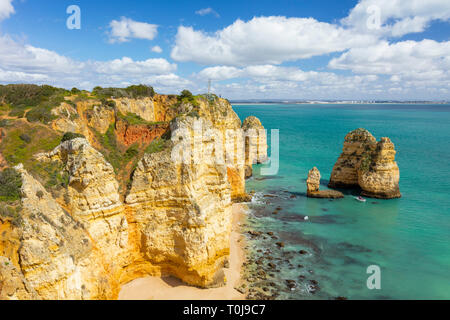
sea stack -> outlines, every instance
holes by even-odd
[[[244,121],[242,127],[245,139],[245,177],[248,178],[252,176],[252,165],[266,162],[268,160],[267,151],[268,147],[267,146],[266,132],[261,122],[258,118],[253,116],[248,116]]]
[[[330,179],[329,188],[356,188],[360,187],[364,196],[376,198],[388,199],[401,197],[399,189],[399,169],[395,159],[396,152],[394,145],[389,138],[382,138],[378,143],[372,134],[365,129],[359,128],[347,134],[344,141],[343,151],[333,168]]]
[[[377,144],[375,149],[362,163],[358,172],[358,182],[362,190],[362,195],[369,197],[387,199],[396,198],[400,198],[401,194],[399,188],[399,181],[400,177],[398,165],[395,161],[395,155],[396,153],[394,145],[389,138],[383,137]]]
[[[344,196],[341,192],[333,190],[319,190],[320,188],[320,177],[321,179],[320,171],[315,167],[309,171],[307,181],[307,196],[313,198],[343,198]]]

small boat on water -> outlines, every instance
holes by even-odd
[[[355,200],[362,202],[366,202],[366,199],[361,196],[357,196],[359,197],[355,197]]]

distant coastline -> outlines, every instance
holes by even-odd
[[[240,100],[230,100],[230,103],[234,105],[236,104],[245,105],[262,105],[285,104],[346,104],[403,104],[407,105],[416,104],[434,104],[443,105],[450,104],[450,101],[368,101],[346,100],[338,100],[334,101],[328,100],[310,100],[306,101],[298,100]]]

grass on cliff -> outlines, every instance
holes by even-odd
[[[43,125],[39,124],[30,124],[23,120],[13,120],[6,132],[6,136],[0,144],[0,151],[10,167],[22,163],[27,171],[31,174],[49,191],[58,190],[68,185],[68,174],[61,163],[54,162],[42,162],[35,159],[34,157],[37,153],[48,152],[54,149],[61,141],[61,136],[54,131]]]
[[[21,192],[22,182],[21,175],[15,170],[11,168],[7,168],[0,172],[0,202],[7,202],[19,200],[21,197]]]
[[[144,125],[151,126],[166,123],[164,122],[157,122],[147,121],[143,119],[138,115],[134,113],[129,112],[125,115],[119,112],[117,112],[117,118],[120,119],[124,120],[126,122],[131,125]]]
[[[15,170],[11,168],[7,168],[0,172],[0,218],[10,220],[13,225],[17,226],[21,225],[22,221],[22,217],[20,213],[22,209],[20,205],[21,194],[22,180],[21,175]]]
[[[20,163],[23,163],[26,169],[30,162],[34,162],[33,155],[40,152],[47,152],[52,150],[60,144],[61,136],[54,131],[45,126],[39,124],[35,125],[29,124],[22,120],[17,120],[10,124],[10,128],[7,132],[5,137],[0,144],[0,151],[10,166],[14,166]]]
[[[0,105],[2,105],[2,110],[8,109],[8,116],[20,118],[26,117],[29,122],[37,122],[48,123],[56,118],[51,112],[54,107],[58,106],[64,101],[66,96],[70,95],[70,91],[63,89],[45,85],[40,86],[27,84],[14,84],[12,85],[0,86]]]

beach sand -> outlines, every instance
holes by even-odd
[[[242,264],[245,258],[243,247],[244,241],[240,231],[240,223],[246,215],[243,206],[239,204],[233,204],[233,216],[232,231],[230,239],[230,247],[229,268],[225,269],[225,273],[227,281],[226,285],[220,288],[202,289],[186,285],[179,280],[173,277],[147,277],[133,280],[123,286],[119,295],[119,300],[244,300],[245,296],[234,289],[240,282]]]

